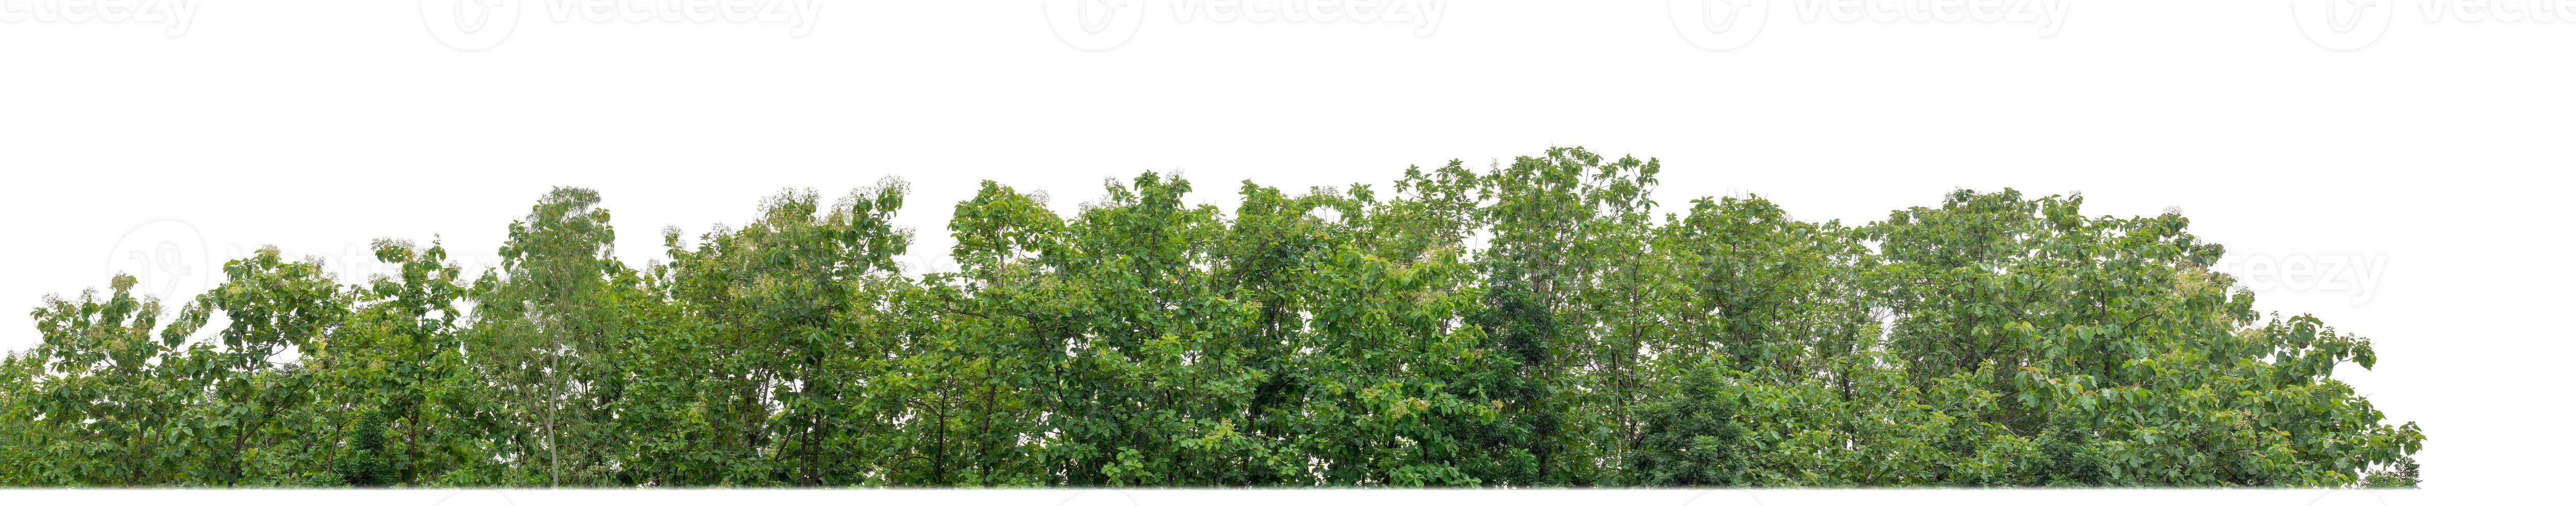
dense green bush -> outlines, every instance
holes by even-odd
[[[1803,222],[1762,198],[1695,199],[1680,213],[1655,214],[1656,162],[1557,149],[1480,172],[1459,165],[1409,170],[1394,184],[1290,193],[1245,182],[1235,211],[1183,204],[1190,182],[1146,173],[1067,218],[1035,195],[991,182],[953,210],[955,272],[899,272],[912,232],[890,225],[908,190],[894,181],[830,204],[808,191],[778,194],[753,222],[687,239],[666,231],[667,258],[638,271],[610,255],[616,232],[596,192],[559,188],[510,227],[501,267],[468,280],[439,245],[380,239],[375,252],[400,274],[344,281],[270,248],[226,265],[222,286],[175,309],[131,295],[132,277],[32,311],[44,343],[0,361],[0,485],[13,486],[2282,486],[2413,486],[2422,435],[2412,423],[2395,426],[2332,374],[2339,363],[2374,364],[2370,343],[2307,317],[2262,316],[2228,276],[2207,270],[2223,250],[2188,233],[2183,216],[2085,217],[2081,198],[1963,191],[1867,225]]]

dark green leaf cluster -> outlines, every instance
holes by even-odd
[[[2188,234],[2183,216],[2086,217],[2080,197],[1964,192],[1863,225],[1800,221],[1763,198],[1708,198],[1660,215],[1652,196],[1660,163],[1559,148],[1480,171],[1459,164],[1407,170],[1394,184],[1288,192],[1245,182],[1233,211],[1188,203],[1191,182],[1155,173],[1106,184],[1106,197],[1061,216],[1044,197],[989,181],[949,219],[954,272],[901,273],[912,232],[892,224],[909,188],[892,180],[833,201],[795,190],[770,198],[753,221],[691,237],[666,230],[664,259],[635,270],[614,256],[615,230],[597,192],[558,188],[510,227],[500,266],[469,280],[438,245],[379,239],[375,257],[399,272],[349,284],[271,247],[226,265],[221,286],[175,310],[133,296],[130,276],[74,300],[49,299],[32,313],[44,343],[0,360],[0,486],[421,486],[994,486],[1765,486],[2414,486],[2423,436],[2413,423],[2395,425],[2333,375],[2339,364],[2374,365],[2370,343],[2307,316],[2258,315],[2251,294],[2209,268],[2223,249]]]

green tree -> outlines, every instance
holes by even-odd
[[[160,302],[131,296],[135,278],[118,274],[110,283],[111,292],[103,299],[94,291],[85,291],[77,301],[50,297],[32,313],[44,342],[18,361],[43,365],[41,376],[20,387],[27,405],[10,411],[24,416],[31,433],[20,438],[28,452],[40,456],[28,463],[29,485],[132,486],[182,482],[191,475],[189,443],[177,426],[206,424],[196,407],[204,402],[201,377],[205,364],[187,359],[180,345],[205,322],[202,308],[183,307],[179,321],[162,326]]]
[[[1191,182],[1155,172],[1104,184],[1105,196],[1060,215],[1044,195],[988,181],[950,214],[952,272],[901,272],[912,233],[893,222],[911,189],[892,179],[829,204],[813,191],[781,191],[739,226],[718,226],[689,240],[666,228],[664,256],[636,271],[615,257],[615,231],[596,191],[556,187],[509,227],[498,266],[468,281],[442,244],[378,239],[372,250],[388,274],[342,285],[316,260],[290,261],[273,246],[226,264],[222,285],[172,312],[132,294],[132,276],[71,300],[49,297],[30,314],[44,342],[0,358],[0,486],[798,486],[1125,486],[2410,487],[2420,483],[2421,428],[2388,418],[2333,373],[2378,364],[2370,342],[2311,317],[2261,313],[2232,277],[2209,270],[2224,249],[2192,235],[2179,213],[2127,218],[2083,215],[2082,197],[1960,190],[1867,224],[1804,221],[1758,195],[1701,199],[1657,216],[1658,161],[1560,147],[1478,171],[1458,162],[1406,169],[1392,184],[1283,190],[1244,180],[1235,209],[1190,203]]]

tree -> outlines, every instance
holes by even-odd
[[[110,281],[111,293],[102,300],[95,291],[85,291],[77,301],[49,297],[32,314],[45,341],[25,356],[15,357],[21,368],[40,363],[43,371],[18,387],[23,394],[12,398],[28,403],[10,413],[30,416],[20,421],[32,434],[19,438],[27,452],[39,456],[25,472],[35,485],[126,486],[183,482],[193,474],[186,442],[173,425],[208,423],[195,407],[201,403],[203,363],[188,360],[179,347],[204,321],[204,311],[197,307],[183,307],[179,321],[160,326],[162,310],[158,301],[132,297],[135,278],[120,274]]]
[[[1737,393],[1727,388],[1726,379],[1713,362],[1692,368],[1659,399],[1640,409],[1641,437],[1628,465],[1638,484],[1654,486],[1724,486],[1744,483],[1748,464],[1742,454],[1748,446],[1743,441],[1744,431],[1735,420]]]
[[[504,265],[473,284],[477,322],[470,353],[493,358],[480,364],[505,387],[505,414],[522,419],[506,425],[517,430],[505,436],[517,455],[513,477],[500,477],[507,483],[540,483],[559,487],[567,470],[575,475],[575,483],[596,482],[610,470],[599,449],[608,437],[603,405],[612,404],[622,391],[612,338],[620,302],[633,299],[640,279],[613,256],[615,232],[595,190],[558,187],[532,208],[527,218],[511,225],[508,242],[499,251]]]
[[[556,187],[510,225],[498,266],[469,281],[441,244],[378,239],[371,249],[389,274],[341,285],[317,259],[290,260],[274,246],[225,264],[223,284],[168,314],[123,275],[73,301],[50,296],[31,313],[44,343],[0,358],[0,486],[865,486],[1514,487],[1637,486],[1903,487],[2174,486],[2409,487],[2419,483],[2423,431],[2388,416],[2332,375],[2340,365],[2377,366],[2372,343],[2310,316],[2257,312],[2253,295],[2210,266],[2225,250],[2191,234],[2181,215],[2085,216],[2082,197],[1960,190],[1870,223],[1809,222],[1759,195],[1705,198],[1657,215],[1658,161],[1559,148],[1483,169],[1410,167],[1392,184],[1282,190],[1243,180],[1234,209],[1190,203],[1191,181],[1165,173],[1105,182],[1103,197],[1060,213],[1045,195],[989,181],[950,210],[953,272],[902,272],[912,232],[893,223],[911,188],[892,178],[831,203],[810,189],[776,193],[749,220],[694,236],[665,229],[663,257],[634,270],[614,255],[615,229],[597,191]]]

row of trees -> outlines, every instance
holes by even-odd
[[[272,248],[226,264],[221,286],[177,308],[133,297],[128,276],[74,300],[49,299],[32,313],[45,341],[0,364],[0,486],[2288,486],[2411,485],[2422,435],[2412,423],[2395,426],[2333,375],[2338,363],[2373,364],[2369,343],[2308,318],[2258,315],[2251,295],[2208,267],[2223,249],[2188,234],[2183,216],[2085,217],[2081,198],[1961,191],[1863,226],[1799,221],[1762,198],[1705,198],[1658,216],[1655,162],[1557,149],[1487,169],[1410,169],[1394,185],[1292,193],[1244,182],[1235,211],[1183,203],[1191,183],[1153,173],[1107,185],[1105,198],[1060,217],[1037,195],[990,182],[953,210],[954,272],[904,273],[895,267],[912,234],[891,224],[907,189],[893,180],[828,204],[809,191],[778,194],[752,222],[687,239],[666,230],[667,259],[637,270],[615,259],[610,215],[591,190],[555,189],[511,227],[500,267],[469,280],[439,244],[378,240],[376,257],[401,271],[350,285]]]

